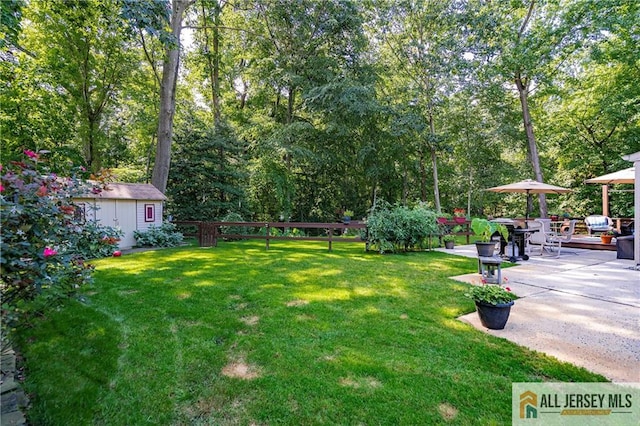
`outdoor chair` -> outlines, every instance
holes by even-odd
[[[589,235],[591,235],[595,232],[600,232],[605,233],[609,231],[613,230],[613,223],[612,219],[606,216],[598,215],[591,215],[584,219]]]
[[[544,224],[540,220],[536,219],[529,222],[528,225],[528,229],[531,231],[527,239],[527,245],[529,249],[529,253],[532,254],[533,247],[540,246],[540,254],[541,256],[544,249],[544,246],[547,242],[547,238],[546,234],[544,230]]]
[[[551,252],[557,249],[557,256],[559,258],[562,244],[570,241],[574,233],[575,229],[576,220],[572,220],[569,222],[569,226],[559,233],[552,232],[550,226],[550,221],[547,219],[536,219],[529,224],[529,229],[535,232],[530,233],[528,240],[530,254],[535,245],[540,247],[540,255],[542,255],[545,250]]]
[[[557,256],[559,258],[562,244],[571,241],[573,235],[575,230],[575,225],[578,220],[570,220],[568,228],[564,228],[558,233],[554,233],[548,234],[548,245],[553,251],[553,248],[557,247]]]

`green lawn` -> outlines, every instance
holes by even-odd
[[[33,398],[29,418],[33,424],[71,425],[78,424],[130,425],[269,424],[511,424],[511,383],[526,381],[605,381],[602,377],[485,334],[455,318],[474,309],[472,302],[463,296],[466,286],[446,277],[474,271],[477,261],[433,252],[387,255],[363,252],[363,244],[335,244],[331,253],[323,243],[275,241],[267,252],[263,241],[223,243],[217,248],[190,247],[151,251],[96,261],[95,285],[86,290],[85,303],[73,302],[23,333],[21,347],[27,362],[27,390]]]

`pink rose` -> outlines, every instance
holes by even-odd
[[[36,153],[34,151],[25,149],[24,151],[23,151],[25,155],[26,155],[30,158],[34,159],[38,159],[39,155]]]
[[[43,254],[45,258],[52,257],[50,256],[54,256],[58,253],[57,252],[56,250],[49,247],[45,247]]]

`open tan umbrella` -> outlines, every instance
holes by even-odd
[[[510,184],[489,188],[486,190],[501,193],[527,193],[525,194],[554,193],[559,194],[571,192],[571,190],[566,188],[561,187],[540,182],[529,179]]]
[[[487,191],[502,193],[527,193],[527,204],[525,225],[527,223],[529,210],[529,198],[530,194],[550,193],[561,194],[571,192],[571,190],[566,188],[561,187],[540,182],[529,179],[522,181],[496,187],[488,188]]]
[[[626,169],[604,175],[590,179],[584,181],[587,183],[602,184],[606,185],[611,184],[631,184],[635,183],[635,167],[631,167]]]

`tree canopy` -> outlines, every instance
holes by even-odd
[[[485,188],[531,177],[574,189],[571,194],[539,200],[540,214],[569,212],[575,216],[600,212],[600,187],[584,184],[584,179],[627,167],[621,156],[640,150],[640,4],[626,0],[519,0],[507,2],[460,1],[350,0],[76,0],[53,2],[12,0],[2,3],[0,50],[0,135],[3,163],[18,158],[26,148],[41,153],[58,173],[66,173],[74,163],[95,172],[108,167],[122,180],[150,181],[169,196],[168,212],[180,220],[214,220],[236,212],[246,219],[336,220],[347,208],[362,218],[379,198],[391,203],[419,201],[442,213],[465,207],[471,215],[525,215],[521,196],[487,193]],[[611,199],[612,216],[631,216],[631,194],[616,190]]]

